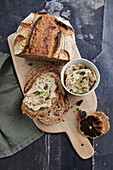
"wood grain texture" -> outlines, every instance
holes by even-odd
[[[70,108],[65,118],[65,122],[61,122],[57,124],[53,125],[45,125],[38,120],[39,119],[34,119],[34,122],[38,128],[46,132],[51,133],[60,133],[65,132],[68,136],[74,148],[81,158],[86,159],[91,157],[94,153],[93,147],[91,145],[88,139],[82,135],[79,131],[79,112],[77,111],[77,107],[76,103],[81,99],[83,99],[83,103],[80,109],[85,110],[89,115],[89,113],[93,113],[96,109],[97,105],[97,101],[96,97],[95,92],[94,92],[90,94],[82,97],[78,97],[68,94],[68,98],[70,103]],[[23,58],[17,57],[14,56],[14,49],[13,44],[14,34],[13,34],[8,37],[8,41],[15,69],[19,80],[22,91],[23,92],[28,73],[33,67],[38,66],[36,65],[43,62],[41,62],[32,60],[28,60]],[[80,55],[78,50],[76,46],[76,54],[75,58],[80,58]],[[74,106],[72,110],[71,108],[71,104],[72,105]],[[76,110],[76,112],[72,112],[75,110]]]

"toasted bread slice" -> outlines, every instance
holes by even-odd
[[[27,86],[27,93],[25,93],[25,96],[23,101],[22,108],[23,113],[29,114],[30,117],[33,118],[37,115],[39,116],[43,116],[52,108],[54,108],[58,101],[58,97],[60,93],[64,95],[64,91],[63,91],[61,83],[58,75],[52,72],[43,72],[39,77],[38,73],[33,79],[31,79]],[[36,84],[36,81],[37,77],[39,78],[43,76],[45,77],[48,76],[54,79],[55,81],[56,87],[55,92],[56,96],[57,97],[53,98],[51,107],[41,108],[40,110],[36,110],[32,111],[34,110],[32,109],[27,106],[26,107],[25,101],[27,96],[28,97],[30,92],[31,95],[31,91],[32,93],[35,91],[32,91],[32,87]],[[47,83],[46,81],[46,83],[45,86]]]
[[[69,105],[68,101],[66,97],[64,99],[62,95],[60,95],[59,98],[58,102],[54,108],[51,108],[51,110],[47,112],[47,114],[42,117],[38,117],[38,115],[37,118],[39,118],[39,119],[42,123],[50,125],[51,124],[55,124],[61,122],[64,118],[68,110],[69,106]]]
[[[42,117],[48,112],[51,110],[52,107],[53,109],[58,102],[58,100],[59,96],[57,92],[56,95],[56,99],[55,97],[52,101],[52,103],[51,107],[47,108],[48,107],[44,108],[39,109],[41,110],[35,111],[30,108],[28,108],[28,107],[23,101],[22,105],[21,109],[22,109],[23,114],[27,114],[30,118],[34,119],[36,116],[36,115],[40,117]]]
[[[42,72],[47,71],[55,73],[60,77],[60,74],[58,69],[56,69],[58,68],[51,64],[41,64],[39,65],[33,69],[29,72],[27,81],[25,86],[29,83],[31,79],[35,78],[36,76],[41,74]]]
[[[65,93],[61,84],[60,79],[58,75],[52,72],[50,72],[44,71],[43,74],[46,74],[51,76],[55,78],[55,80],[57,87],[57,92],[59,93],[63,93],[61,94],[65,95]],[[38,73],[33,77],[35,78],[33,78],[28,82],[26,84],[24,88],[24,93],[27,93],[31,87],[32,85],[35,81],[38,76],[42,75],[41,71],[40,73],[40,68],[38,72],[37,70]]]

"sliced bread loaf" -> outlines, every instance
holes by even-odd
[[[39,65],[30,71],[28,75],[28,79],[25,86],[25,96],[22,103],[22,111],[23,113],[28,115],[29,117],[33,119],[37,117],[40,121],[46,124],[52,124],[60,122],[64,117],[66,113],[68,110],[68,106],[69,106],[67,98],[65,97],[65,93],[60,81],[60,75],[58,69],[54,66],[50,64],[42,64],[40,65]],[[47,103],[48,101],[48,105]]]

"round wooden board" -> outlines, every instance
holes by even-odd
[[[48,133],[61,133],[63,132],[67,134],[73,146],[80,157],[84,159],[90,158],[94,153],[93,147],[91,145],[88,139],[81,134],[79,130],[79,120],[80,122],[79,113],[76,108],[79,107],[75,104],[80,100],[83,99],[83,103],[82,104],[79,108],[82,110],[84,110],[89,114],[90,114],[96,111],[97,105],[97,99],[94,91],[91,94],[81,97],[74,96],[69,94],[67,94],[69,100],[70,106],[70,110],[69,108],[68,112],[65,117],[64,122],[61,122],[57,124],[51,125],[46,125],[42,123],[37,119],[34,119],[34,122],[39,129]],[[38,64],[43,62],[36,61],[30,60],[14,56],[14,47],[13,45],[14,33],[8,37],[8,41],[14,65],[18,78],[22,91],[23,92],[25,84],[25,83],[27,79],[28,72]],[[75,47],[76,53],[75,58],[79,58],[81,57],[77,48],[76,44],[75,43]],[[73,104],[73,110],[71,107]],[[31,64],[32,62],[32,66]]]

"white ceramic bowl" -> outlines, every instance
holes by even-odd
[[[80,58],[81,59],[74,59],[68,62],[63,68],[61,72],[61,82],[63,86],[66,90],[67,91],[71,94],[73,95],[80,96],[88,95],[89,94],[95,90],[99,84],[100,80],[100,74],[97,68],[93,63],[88,60]],[[92,68],[95,72],[97,77],[97,81],[93,87],[90,91],[84,94],[76,94],[72,92],[69,91],[66,87],[64,81],[64,74],[67,67],[73,64],[76,64],[74,63],[79,63],[83,64],[88,68]]]

